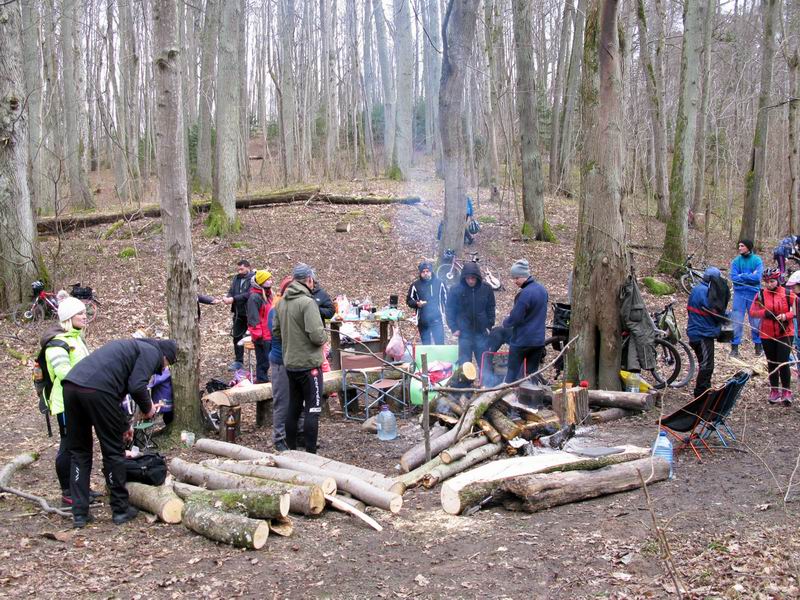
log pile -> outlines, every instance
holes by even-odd
[[[647,393],[598,390],[587,390],[588,405],[592,410],[589,416],[589,421],[593,424],[603,423],[635,415],[649,410],[660,403],[661,397],[661,391],[653,390]]]

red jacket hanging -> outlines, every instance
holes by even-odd
[[[762,338],[771,339],[790,337],[794,336],[794,307],[797,299],[794,293],[789,292],[779,285],[775,290],[763,289],[756,295],[750,308],[750,315],[761,320],[759,330]],[[776,320],[779,315],[784,315],[785,319],[781,321]]]

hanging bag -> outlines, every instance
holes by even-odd
[[[405,352],[405,342],[400,331],[399,326],[393,326],[393,333],[385,349],[385,354],[393,360],[400,360],[403,356]]]

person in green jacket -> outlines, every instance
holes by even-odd
[[[67,297],[59,303],[58,310],[59,326],[50,329],[41,337],[41,346],[45,349],[46,367],[53,385],[50,394],[45,400],[51,414],[55,416],[58,423],[60,441],[55,460],[56,473],[62,490],[62,506],[72,506],[72,500],[69,489],[70,455],[66,446],[66,417],[63,397],[62,382],[74,365],[87,356],[89,351],[82,337],[83,329],[86,323],[86,307],[82,301],[73,297]]]
[[[281,339],[283,359],[289,382],[289,414],[285,425],[286,443],[291,450],[297,449],[297,434],[300,415],[304,414],[304,426],[305,450],[316,454],[319,424],[322,402],[323,378],[322,374],[323,346],[327,339],[319,309],[312,293],[314,286],[314,272],[307,264],[299,263],[293,269],[293,281],[287,288],[282,300],[275,309],[272,330],[273,339]]]

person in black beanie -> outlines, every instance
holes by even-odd
[[[431,344],[440,345],[444,344],[444,334],[443,315],[446,309],[447,301],[447,290],[442,281],[433,275],[433,264],[424,260],[418,265],[419,278],[411,284],[408,291],[406,301],[409,307],[416,310],[418,328],[422,344]]]
[[[127,418],[121,407],[122,400],[128,393],[136,403],[145,418],[151,418],[155,412],[147,387],[150,378],[176,362],[178,349],[175,341],[145,338],[113,341],[101,347],[74,366],[63,380],[63,388],[66,418],[69,425],[67,429],[67,446],[71,455],[70,478],[70,491],[73,501],[73,520],[75,528],[82,528],[93,519],[89,511],[90,493],[89,487],[92,464],[92,426],[100,443],[103,459],[103,469],[109,492],[113,523],[120,525],[134,519],[139,512],[129,504],[124,456],[125,447],[123,437],[128,430]]]

